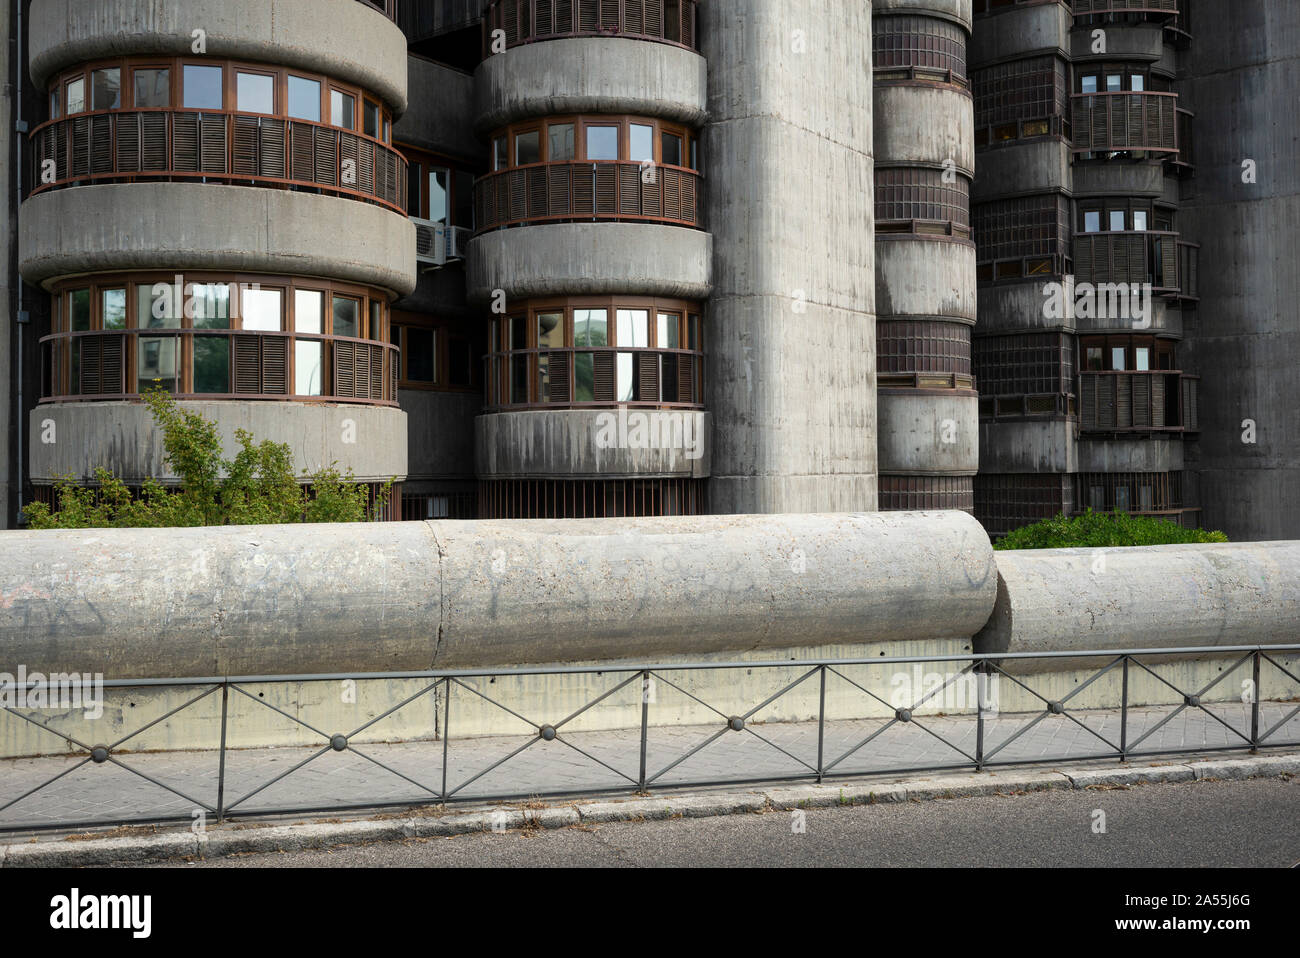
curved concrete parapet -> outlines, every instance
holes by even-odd
[[[4,533],[0,585],[0,667],[66,667],[103,672],[108,678],[363,672],[636,658],[970,636],[987,621],[997,586],[991,546],[981,526],[968,514],[925,513],[426,523]]]
[[[494,413],[476,418],[476,472],[480,479],[507,478],[566,478],[663,477],[708,478],[710,425],[708,413],[688,410],[647,410],[622,408],[615,410],[544,410]]]
[[[972,31],[970,50],[970,63],[979,64],[1014,59],[1036,54],[1055,52],[1068,58],[1073,18],[1070,3],[1050,2],[1004,8],[984,21]]]
[[[390,406],[288,402],[257,400],[180,401],[180,407],[216,423],[226,457],[233,458],[239,448],[235,432],[242,427],[256,438],[290,445],[295,474],[314,473],[333,464],[343,473],[350,469],[358,481],[384,482],[407,475],[407,413]],[[102,466],[130,484],[152,477],[164,482],[178,478],[166,463],[161,431],[157,429],[146,405],[136,402],[90,402],[40,405],[30,412],[32,435],[54,435],[54,443],[33,442],[30,447],[30,479],[45,483],[65,474],[88,478],[90,470]]]
[[[874,114],[890,121],[877,123],[874,132],[874,154],[879,165],[940,165],[951,161],[959,172],[971,177],[974,171],[974,117],[973,102],[969,93],[955,88],[929,85],[893,84],[877,84],[874,89]]]
[[[300,192],[198,183],[142,183],[78,187],[39,194],[24,202],[20,236],[20,269],[25,280],[34,284],[80,274],[135,269],[200,269],[321,276],[381,287],[403,296],[416,289],[415,227],[408,219],[373,204]]]
[[[474,238],[469,247],[467,281],[469,298],[476,302],[488,301],[501,288],[510,299],[557,295],[587,295],[630,293],[688,299],[706,299],[712,291],[712,235],[702,231],[681,227],[632,223],[578,223],[529,226],[495,231]]]
[[[126,55],[194,55],[195,29],[203,29],[207,55],[301,68],[355,83],[382,98],[399,116],[407,107],[407,45],[402,31],[384,15],[356,0],[167,0],[42,0],[32,5],[30,27],[30,72],[38,87],[60,69],[98,59]]]
[[[973,0],[873,0],[873,15],[878,16],[886,14],[909,14],[933,16],[953,21],[970,30],[972,25]]]
[[[476,129],[482,134],[522,118],[573,113],[629,114],[667,119],[698,127],[708,119],[706,59],[696,52],[677,46],[623,38],[569,38],[518,46],[489,57],[476,70]]]
[[[972,243],[921,238],[908,234],[878,234],[876,245],[876,304],[878,320],[897,318],[958,320],[974,324],[977,316],[976,248]]]
[[[979,435],[978,398],[972,391],[954,390],[927,392],[910,389],[880,389],[878,399],[878,457],[880,474],[917,475],[974,475],[979,467]]]
[[[1070,549],[997,552],[998,597],[991,621],[975,638],[976,653],[1203,647],[1211,654],[1216,646],[1292,643],[1300,632],[1300,541],[1271,542],[1108,549]],[[1002,660],[1007,671],[1039,671],[1106,665],[1106,659]]]

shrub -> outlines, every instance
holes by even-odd
[[[1116,512],[1108,514],[1089,511],[1073,518],[1063,514],[1015,530],[994,544],[995,549],[1010,550],[1085,547],[1124,547],[1177,544],[1228,542],[1223,532],[1185,528],[1171,521]]]

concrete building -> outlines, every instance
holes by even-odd
[[[972,510],[993,534],[1059,511],[1120,508],[1220,527],[1236,538],[1300,534],[1292,501],[1300,455],[1279,386],[1297,343],[1282,314],[1295,231],[1259,256],[1257,219],[1291,201],[1285,137],[1260,132],[1285,99],[1297,45],[1294,13],[1247,2],[1230,29],[1191,41],[1195,0],[877,0],[846,5],[796,0],[110,0],[13,0],[2,23],[11,42],[1,112],[15,131],[0,167],[11,220],[3,235],[0,421],[8,427],[0,505],[8,525],[59,476],[107,466],[132,483],[166,470],[139,392],[158,383],[218,422],[229,442],[240,427],[290,444],[300,470],[335,463],[374,485],[397,478],[390,518],[592,517],[938,509]],[[1089,297],[1063,313],[1045,309],[1045,282],[1072,303],[1073,283],[1151,283],[1155,303],[1139,324]],[[1232,137],[1192,154],[1198,107]],[[1246,158],[1259,161],[1255,183],[1226,176]],[[1259,441],[1240,441],[1248,418]]]

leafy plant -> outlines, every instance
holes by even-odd
[[[1171,544],[1218,543],[1229,541],[1223,532],[1185,528],[1173,522],[1156,518],[1137,516],[1119,512],[1101,513],[1089,509],[1084,514],[1072,517],[1063,514],[1015,530],[994,544],[994,549],[1011,550],[1086,547],[1126,547]]]

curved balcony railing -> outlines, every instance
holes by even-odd
[[[36,173],[33,194],[74,185],[145,180],[204,181],[283,188],[305,188],[380,205],[406,217],[407,161],[398,151],[376,139],[320,123],[225,111],[200,112],[165,108],[84,113],[48,121],[33,132]]]
[[[364,5],[373,9],[386,16],[391,20],[396,20],[396,13],[398,0],[357,0]]]
[[[1079,394],[1080,431],[1084,433],[1186,433],[1199,431],[1198,378],[1175,371],[1081,372]]]
[[[1109,283],[1150,284],[1154,292],[1173,293],[1180,290],[1178,232],[1143,231],[1077,233],[1074,243],[1074,268],[1077,281],[1098,284]]]
[[[1101,14],[1137,14],[1175,16],[1179,11],[1179,0],[1072,0],[1072,13],[1076,16],[1083,16]]]
[[[595,348],[567,347],[500,351],[487,355],[488,413],[538,409],[609,408],[617,406],[703,410],[703,354],[700,350],[602,347]]]
[[[666,43],[698,51],[696,0],[490,0],[485,16],[487,53],[491,54],[492,35],[494,30],[503,30],[507,49],[532,42],[573,37],[622,37]]]
[[[545,163],[499,171],[479,179],[475,185],[476,222],[480,233],[492,229],[550,222],[599,221],[653,222],[701,229],[700,174],[686,168],[621,161],[577,162],[573,163]]]
[[[1073,153],[1137,151],[1176,153],[1178,149],[1176,110],[1179,96],[1171,92],[1112,92],[1091,94],[1073,94],[1072,99]]]
[[[399,350],[392,344],[346,337],[283,332],[216,329],[132,329],[124,330],[55,333],[42,338],[42,403],[138,399],[141,384],[160,384],[179,399],[229,399],[300,401],[321,400],[396,406]],[[320,344],[319,356],[311,355],[309,368],[297,368],[305,354],[296,347],[303,344]],[[226,349],[208,348],[200,358],[194,344],[202,339],[205,343],[224,342]],[[224,382],[225,388],[196,389],[197,382]],[[143,362],[141,346],[152,347],[148,365]]]

